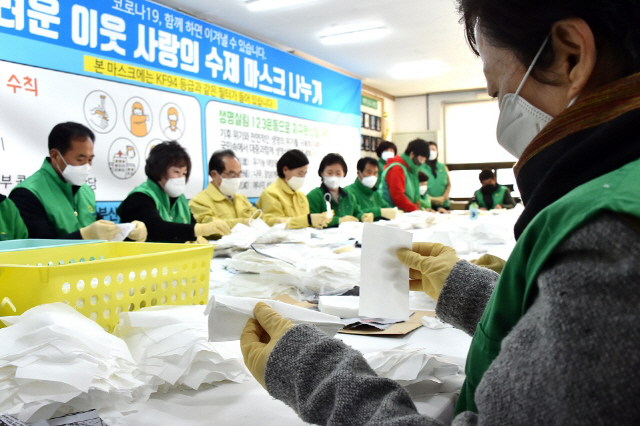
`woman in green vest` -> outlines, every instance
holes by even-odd
[[[191,163],[189,155],[184,148],[174,141],[160,143],[152,148],[146,161],[145,172],[147,176],[147,180],[130,192],[117,210],[122,222],[128,222],[135,220],[140,220],[146,224],[148,232],[148,241],[159,242],[185,242],[203,238],[231,234],[230,228],[223,219],[201,224],[197,224],[191,213],[184,192],[191,170]]]
[[[28,230],[22,219],[18,210],[13,202],[4,195],[0,194],[0,241],[3,241],[17,239],[24,239],[28,238]]]
[[[347,166],[341,154],[331,153],[325,156],[321,162],[318,170],[318,174],[322,180],[321,186],[312,190],[307,194],[311,214],[316,214],[328,212],[328,203],[332,212],[333,216],[327,226],[334,227],[345,222],[356,222],[361,220],[364,222],[373,222],[374,217],[373,213],[362,212],[354,195],[346,192],[341,187],[342,182],[347,173]]]
[[[451,186],[448,167],[438,161],[438,148],[435,142],[429,141],[430,156],[425,163],[421,166],[420,170],[426,174],[429,178],[428,193],[431,202],[432,208],[445,213],[450,207],[450,202],[449,197]]]
[[[456,425],[640,425],[640,194],[640,3],[636,0],[494,1],[458,0],[469,43],[482,60],[489,95],[499,99],[498,143],[519,159],[514,170],[525,208],[515,226],[516,245],[501,274],[460,259],[452,248],[430,242],[397,252],[418,286],[437,300],[436,315],[473,336],[466,362],[466,380],[457,403]],[[396,382],[375,376],[360,353],[309,325],[294,325],[267,307],[258,304],[255,318],[247,323],[240,344],[248,367],[270,394],[297,410],[302,419],[315,424],[358,424],[430,425],[443,424],[418,413],[408,393]]]
[[[387,141],[382,141],[376,148],[376,153],[379,159],[378,162],[378,177],[375,186],[380,189],[381,181],[384,169],[388,160],[396,156],[397,156],[397,146],[393,142]]]

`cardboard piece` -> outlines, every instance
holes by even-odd
[[[398,323],[385,330],[379,330],[373,327],[364,325],[357,328],[348,330],[342,329],[338,330],[339,333],[347,334],[366,335],[405,335],[418,328],[423,326],[421,320],[423,316],[435,317],[435,312],[431,311],[416,311],[411,316],[409,320],[404,322]]]

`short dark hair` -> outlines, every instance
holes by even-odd
[[[376,149],[376,153],[379,159],[380,158],[381,158],[383,152],[388,150],[389,149],[393,149],[395,155],[397,155],[397,147],[393,142],[387,141],[385,140],[380,143]]]
[[[231,150],[228,149],[224,150],[219,150],[214,152],[210,158],[208,166],[209,168],[209,174],[211,171],[215,171],[219,174],[223,173],[225,169],[225,165],[224,158],[233,158],[237,159],[236,154]]]
[[[425,156],[428,160],[430,151],[429,147],[429,143],[421,139],[415,139],[408,144],[404,154],[409,155],[413,152],[415,156]]]
[[[65,123],[60,123],[53,127],[48,137],[48,150],[56,149],[63,155],[70,150],[72,141],[82,141],[89,137],[93,143],[95,140],[95,135],[89,128],[81,124],[73,122],[63,122]]]
[[[484,169],[480,172],[479,177],[480,182],[481,182],[488,179],[493,179],[495,178],[495,174],[492,170],[488,169]]]
[[[318,174],[321,178],[323,172],[326,167],[336,164],[340,164],[346,177],[348,169],[346,163],[344,159],[340,154],[334,153],[328,153],[322,160],[318,170]]]
[[[363,173],[365,169],[367,164],[373,165],[377,168],[379,167],[378,163],[374,158],[370,157],[363,157],[358,160],[357,165],[357,170]]]
[[[293,149],[284,153],[280,158],[277,163],[277,173],[280,178],[284,178],[285,176],[283,170],[284,166],[291,170],[302,167],[309,164],[309,161],[306,155],[301,151],[297,149]]]
[[[425,182],[427,182],[429,179],[428,175],[425,173],[421,171],[419,171],[418,174],[418,179],[420,183]]]
[[[157,183],[165,176],[167,170],[171,167],[187,167],[187,173],[186,180],[189,180],[191,169],[191,161],[189,156],[185,149],[176,141],[166,141],[154,146],[151,150],[146,161],[145,172],[148,178]]]
[[[521,0],[499,1],[473,0],[458,0],[458,10],[465,27],[467,41],[475,54],[479,55],[478,44],[475,32],[476,23],[484,35],[493,46],[510,50],[525,67],[529,67],[555,22],[568,18],[582,18],[589,26],[593,34],[599,58],[603,56],[618,70],[620,75],[614,78],[620,78],[640,71],[640,3],[636,0],[617,0],[613,1],[591,0],[545,0],[539,1]],[[531,74],[538,81],[552,83],[542,73],[551,67],[555,59],[552,43],[547,43]]]

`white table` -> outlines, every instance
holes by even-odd
[[[149,426],[175,425],[194,426],[218,424],[223,425],[301,425],[306,423],[300,420],[292,409],[272,397],[251,377],[240,384],[226,383],[219,386],[202,388],[198,391],[173,391],[166,394],[154,394],[147,402],[135,404],[131,407],[134,412],[126,413],[121,422],[122,425]],[[363,353],[376,352],[404,345],[426,349],[429,353],[441,355],[463,367],[471,339],[462,331],[451,328],[433,330],[422,327],[406,335],[386,337],[338,334],[337,338]],[[434,227],[414,231],[414,241],[429,241],[434,234],[439,238],[448,233],[453,243],[461,243],[461,247],[476,248],[507,258],[515,242],[511,240],[498,244],[469,245],[469,240],[456,234],[456,230],[469,228],[469,218],[465,216],[442,218]],[[422,413],[446,423],[452,420],[457,394],[439,394],[414,400],[418,409]],[[214,280],[225,281],[227,272],[222,269],[223,259],[212,259],[212,272]],[[506,222],[510,228],[515,220],[514,215],[501,215],[501,222]],[[225,294],[225,286],[214,285],[209,294]],[[467,259],[478,257],[481,253],[470,251],[461,253],[461,257]],[[490,216],[481,216],[478,222],[489,221]]]

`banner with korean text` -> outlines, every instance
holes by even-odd
[[[275,179],[275,161],[288,149],[298,148],[310,157],[310,177],[302,191],[308,191],[320,183],[313,176],[321,158],[329,152],[340,152],[352,167],[360,156],[360,120],[361,85],[360,81],[309,62],[251,39],[145,0],[6,0],[0,2],[0,153],[0,193],[7,194],[22,180],[37,170],[48,153],[47,137],[52,127],[59,122],[74,121],[87,125],[96,133],[95,156],[92,174],[87,182],[94,188],[102,214],[114,220],[114,207],[137,185],[145,180],[145,159],[154,145],[165,140],[176,140],[188,150],[194,167],[186,194],[190,199],[208,183],[207,159],[216,149],[233,148],[244,166],[241,193],[254,198]]]

